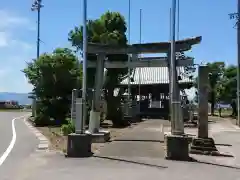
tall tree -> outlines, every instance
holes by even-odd
[[[237,66],[232,65],[227,67],[226,67],[224,71],[224,75],[221,79],[218,84],[219,99],[224,102],[227,103],[231,103],[233,112],[232,113],[233,116],[236,116],[237,114],[236,106],[237,90]]]
[[[64,48],[58,48],[50,54],[42,54],[39,59],[35,60],[27,64],[27,66],[23,71],[25,75],[33,86],[33,92],[39,102],[38,115],[36,122],[39,125],[49,125],[49,123],[53,123],[57,122],[60,124],[65,120],[65,116],[68,114],[69,110],[70,100],[72,89],[77,88],[78,83],[81,79],[81,70],[79,67],[78,59],[70,49]],[[51,118],[58,121],[50,122]]]
[[[209,68],[209,82],[210,88],[209,97],[209,101],[211,104],[211,114],[214,115],[214,110],[216,102],[217,96],[217,85],[219,81],[223,78],[224,73],[225,63],[223,62],[215,62],[211,63],[208,63],[207,65]]]
[[[87,24],[88,37],[88,41],[90,42],[103,44],[122,45],[127,45],[127,39],[125,34],[127,29],[126,24],[124,17],[120,13],[116,12],[110,12],[108,11],[102,15],[99,19],[93,20],[89,20]],[[120,68],[118,69],[108,69],[105,82],[105,88],[107,89],[106,94],[106,98],[108,105],[108,118],[112,120],[116,119],[119,117],[116,113],[117,108],[119,102],[116,102],[113,96],[114,89],[119,82],[126,76],[127,72],[127,68],[124,69]],[[69,40],[72,44],[78,50],[82,50],[83,28],[81,25],[80,27],[76,27],[70,31],[69,36]],[[88,80],[87,78],[89,88],[93,88],[95,74],[95,70],[96,69],[92,68],[87,70],[87,74]],[[127,61],[128,57],[129,56],[120,54],[118,55],[107,55],[108,61]],[[93,61],[97,60],[96,54],[88,54],[88,60]]]

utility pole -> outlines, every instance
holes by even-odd
[[[237,13],[235,13],[229,14],[230,18],[230,19],[234,19],[236,20],[237,34],[237,60],[238,58],[237,63],[237,121],[236,123],[239,127],[240,125],[240,24],[239,20],[240,12],[240,0],[238,0],[237,7]]]
[[[39,58],[40,52],[40,14],[42,6],[43,8],[42,1],[43,0],[35,0],[33,4],[32,5],[31,10],[33,11],[37,11],[37,59]]]
[[[40,16],[41,8],[43,7],[42,2],[42,0],[35,0],[32,5],[31,8],[32,11],[37,11],[37,50],[36,59],[39,59],[40,53]],[[34,96],[32,100],[32,116],[35,117],[36,115],[36,107],[37,103],[36,101],[36,97]]]
[[[171,123],[173,123],[173,127],[172,132],[173,135],[183,135],[184,133],[183,121],[182,117],[180,99],[179,88],[177,83],[176,64],[176,46],[175,37],[176,31],[175,33],[176,25],[176,0],[172,0],[171,17],[172,18],[171,23],[171,51],[170,72],[171,76],[170,87],[170,91],[171,115]]]
[[[141,76],[142,72],[141,71],[141,66],[139,69],[139,73],[138,71],[139,75],[139,90],[138,88],[139,92],[139,94],[138,92],[139,96],[139,113],[141,113]],[[140,29],[139,36],[139,43],[142,44],[142,9],[140,9],[140,23],[139,21],[140,25],[139,24],[140,28],[139,26]],[[140,59],[142,55],[140,53],[139,55]]]
[[[179,36],[180,26],[180,0],[177,0],[177,40],[179,40]]]
[[[130,107],[130,97],[131,89],[130,85],[131,87],[130,81],[131,83],[131,76],[130,78],[131,74],[131,70],[128,66],[128,96],[127,101],[128,99],[128,103],[127,112],[128,110],[127,114],[129,115]],[[130,29],[131,13],[131,0],[128,0],[128,44],[130,44],[130,33],[131,33]],[[130,55],[128,53],[128,63],[130,63],[131,59]]]
[[[83,72],[82,89],[82,93],[83,111],[83,116],[81,120],[81,133],[84,133],[85,128],[85,124],[87,117],[87,49],[88,43],[87,36],[87,0],[83,0]]]

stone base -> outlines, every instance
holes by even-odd
[[[66,158],[67,157],[90,157],[93,153],[91,151],[91,136],[90,136],[87,134],[77,134],[73,133],[68,135],[67,150]]]
[[[94,143],[104,143],[110,140],[110,133],[109,131],[99,130],[100,131],[93,133],[88,132],[90,131],[86,131],[86,134],[89,134],[91,137],[91,142]]]
[[[220,154],[215,145],[215,143],[213,139],[211,138],[196,138],[194,139],[193,139],[190,150],[190,153],[195,154],[210,155],[214,155],[218,156]]]
[[[90,113],[89,128],[90,132],[93,132],[98,131],[98,130],[100,126],[100,114],[102,113],[91,110]]]
[[[175,135],[170,134],[165,136],[166,150],[166,159],[173,160],[185,161],[189,161],[190,160],[189,153],[189,141],[187,136],[183,136]]]
[[[123,119],[123,121],[128,122],[132,122],[133,121],[133,117],[131,116],[124,116]]]

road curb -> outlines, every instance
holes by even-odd
[[[48,150],[49,148],[49,144],[50,144],[48,139],[35,127],[29,122],[28,122],[27,118],[24,118],[24,122],[29,129],[30,129],[33,134],[34,132],[34,135],[38,138],[39,142],[37,149],[40,150]]]

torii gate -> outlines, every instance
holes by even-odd
[[[87,133],[90,133],[93,137],[103,137],[103,141],[107,139],[106,136],[109,136],[109,132],[104,131],[100,130],[100,103],[101,91],[103,83],[104,72],[104,68],[125,68],[148,67],[169,67],[170,53],[170,42],[161,42],[159,43],[154,43],[136,44],[123,46],[105,45],[100,44],[88,43],[87,52],[93,54],[97,54],[97,61],[95,62],[88,61],[87,66],[89,68],[96,67],[95,86],[94,85],[95,92],[94,96],[92,109],[90,113],[90,117],[89,128]],[[180,52],[187,51],[191,49],[193,45],[201,43],[202,37],[200,36],[197,37],[176,41],[176,52]],[[132,61],[128,63],[129,62],[109,61],[105,61],[105,57],[109,54],[125,54],[132,55]],[[138,54],[143,54],[164,53],[168,54],[166,58],[157,57],[153,58],[149,57],[145,58],[138,58]],[[177,61],[177,66],[189,66],[194,65],[193,59],[186,59]],[[182,117],[179,121],[183,122]]]

